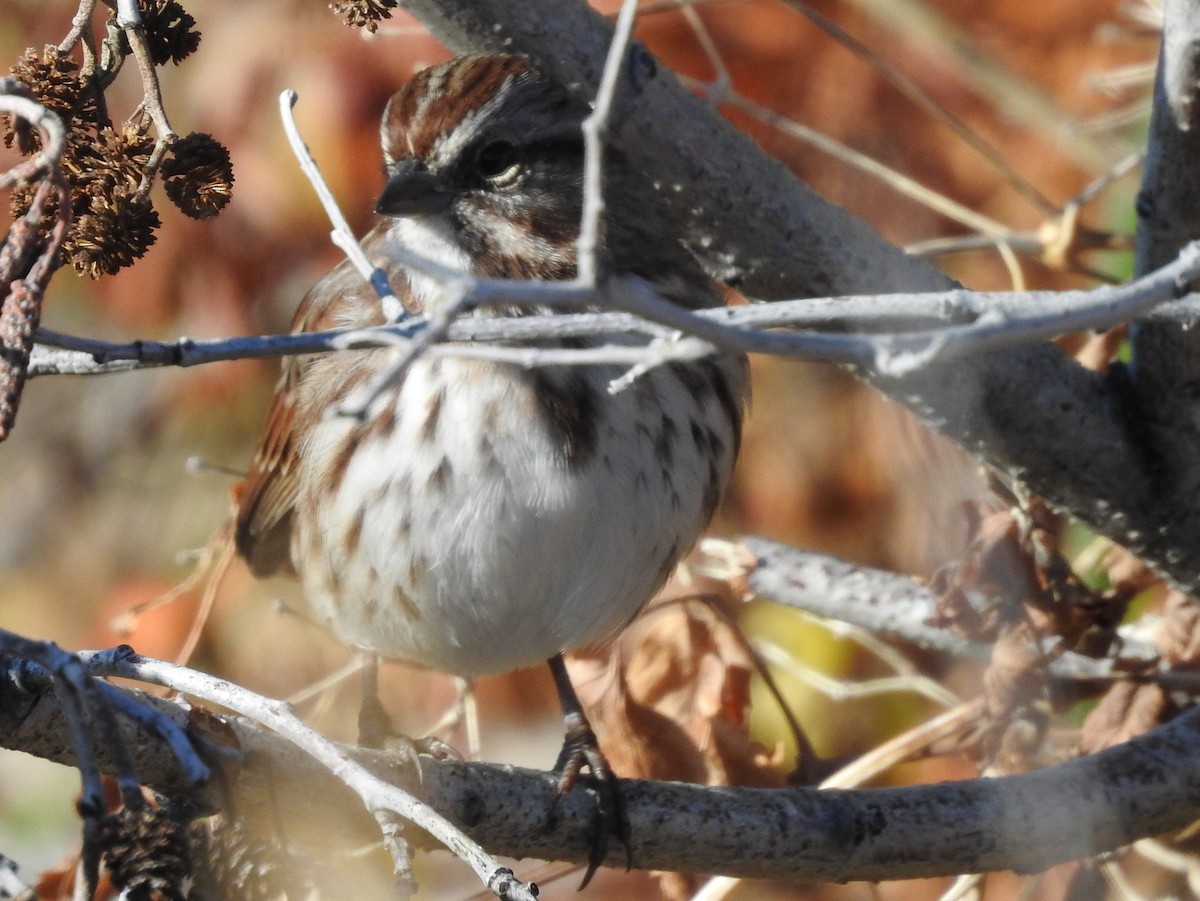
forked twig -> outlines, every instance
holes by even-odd
[[[355,792],[385,832],[395,866],[402,870],[406,863],[399,853],[393,817],[397,815],[425,830],[474,870],[483,883],[498,897],[515,901],[534,901],[537,887],[520,882],[512,873],[440,814],[402,789],[381,780],[356,761],[348,752],[303,723],[286,703],[265,698],[235,684],[178,665],[137,655],[130,649],[124,648],[87,655],[87,662],[94,672],[157,684],[226,708],[250,719],[280,735],[324,765],[339,781]]]
[[[118,730],[116,710],[134,720],[142,729],[166,740],[191,786],[198,786],[208,779],[209,771],[188,735],[168,717],[148,707],[92,676],[78,655],[62,650],[51,642],[35,641],[0,629],[0,653],[13,660],[5,674],[19,690],[33,693],[48,682],[59,699],[66,717],[76,768],[80,771],[82,790],[77,807],[84,821],[79,894],[90,899],[96,887],[101,853],[101,823],[107,808],[95,746],[101,746],[113,763],[122,802],[128,809],[140,809],[144,801],[129,751]]]
[[[332,242],[345,253],[357,270],[379,296],[387,321],[395,323],[405,317],[406,312],[391,287],[385,270],[371,264],[337,204],[312,155],[299,132],[293,113],[299,95],[289,89],[281,93],[279,100],[281,117],[289,143],[303,171],[316,193],[333,227],[330,235]]]

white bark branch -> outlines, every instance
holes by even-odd
[[[285,702],[271,700],[232,683],[177,664],[140,657],[125,649],[82,655],[96,675],[122,677],[165,687],[228,709],[270,730],[316,761],[334,778],[356,795],[366,811],[383,825],[390,814],[397,814],[427,832],[474,870],[484,885],[500,897],[517,901],[532,901],[537,895],[512,877],[512,871],[502,866],[479,845],[441,815],[403,788],[383,782],[354,759],[352,752],[333,743],[302,722]]]
[[[1200,272],[1200,246],[1188,246],[1176,260],[1144,278],[1121,287],[1102,287],[1090,291],[973,293],[960,289],[922,295],[888,295],[791,301],[689,312],[642,292],[622,301],[627,313],[485,319],[466,318],[438,324],[437,333],[452,342],[535,340],[594,335],[641,334],[658,339],[651,345],[572,349],[514,347],[472,348],[441,344],[425,347],[423,352],[456,356],[477,356],[529,365],[655,364],[725,351],[754,352],[853,365],[898,377],[914,368],[1088,328],[1102,329],[1154,312],[1172,320],[1196,316],[1200,301],[1174,299]],[[395,325],[366,329],[205,341],[182,338],[172,343],[144,341],[114,344],[41,330],[29,375],[98,373],[167,365],[188,366],[223,360],[391,346],[413,340],[430,326],[426,320],[412,318]],[[525,282],[458,276],[463,301],[470,307],[498,306],[531,297],[544,306],[574,308],[611,299],[604,290],[551,282]],[[802,333],[763,330],[802,326],[812,331]],[[852,334],[818,334],[816,329],[847,329]],[[907,319],[913,330],[903,331],[897,327]]]
[[[333,227],[330,235],[331,241],[345,253],[365,281],[370,284],[379,296],[384,314],[391,323],[404,318],[405,311],[401,303],[394,293],[385,271],[371,264],[336,202],[315,161],[300,134],[292,112],[298,98],[294,91],[284,90],[279,99],[281,117],[289,143],[305,175],[314,189]]]
[[[909,577],[786,546],[759,538],[748,538],[743,541],[758,560],[748,579],[751,587],[759,597],[828,619],[853,624],[878,637],[898,639],[916,646],[963,658],[988,659],[994,647],[989,643],[971,641],[954,632],[934,626],[940,600],[934,591]],[[1098,683],[1135,678],[1155,681],[1169,688],[1200,695],[1200,674],[1166,666],[1155,648],[1133,636],[1137,629],[1123,630],[1119,657],[1094,658],[1073,652],[1054,654],[1052,644],[1041,649],[1048,657],[1047,673],[1057,680]],[[965,600],[981,611],[989,604],[989,598],[968,592]]]

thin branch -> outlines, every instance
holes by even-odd
[[[857,787],[875,778],[897,764],[913,758],[934,744],[959,734],[978,719],[984,708],[982,699],[962,703],[943,712],[891,739],[878,745],[840,769],[822,782],[820,787],[824,789]]]
[[[871,366],[894,375],[935,362],[1088,329],[1102,330],[1138,317],[1177,322],[1200,321],[1200,297],[1177,300],[1185,285],[1200,276],[1200,246],[1197,242],[1161,270],[1124,286],[1065,292],[989,293],[958,289],[926,294],[875,295],[790,301],[691,312],[660,299],[647,287],[617,293],[608,306],[621,306],[630,312],[522,317],[443,319],[436,330],[417,317],[392,326],[249,338],[113,344],[40,330],[29,375],[105,373],[160,366],[188,366],[224,360],[316,353],[349,348],[386,347],[421,336],[430,345],[421,352],[460,357],[471,356],[524,365],[630,365],[688,359],[724,351],[765,353],[795,358]],[[561,282],[526,282],[470,278],[465,303],[475,307],[502,306],[515,301],[573,310],[606,296],[604,288],[592,290]],[[589,348],[471,347],[460,344],[433,344],[434,337],[452,342],[516,341],[619,334],[643,335],[657,339],[649,344]],[[811,329],[858,330],[853,334],[821,334],[765,330],[801,326]],[[896,331],[907,320],[918,330]],[[930,329],[928,323],[941,321],[952,324]]]
[[[696,38],[702,51],[715,72],[716,79],[707,91],[708,99],[715,105],[719,105],[727,94],[732,89],[733,79],[712,35],[697,10],[695,2],[684,2],[679,5],[679,11]],[[647,13],[646,5],[639,8],[639,15]]]
[[[747,538],[744,543],[758,558],[758,565],[749,575],[750,587],[763,599],[801,609],[828,619],[848,622],[881,636],[892,636],[916,645],[960,657],[986,660],[991,656],[993,645],[969,640],[949,630],[930,625],[936,617],[939,600],[933,591],[908,577],[868,567],[858,566],[824,555],[806,552],[758,538]],[[1135,667],[1145,669],[1159,660],[1155,649],[1124,635],[1119,658],[1094,658],[1071,652],[1055,656],[1048,664],[1049,674],[1056,679],[1087,682],[1137,678]],[[1141,676],[1174,689],[1200,690],[1200,676],[1185,670],[1153,669]],[[987,598],[967,592],[964,598],[980,610],[987,606]]]
[[[910,47],[937,47],[943,64],[956,75],[956,90],[964,90],[990,104],[995,110],[997,120],[1037,136],[1069,159],[1093,172],[1111,164],[1113,143],[1092,140],[1081,132],[1078,120],[1065,113],[1062,103],[1041,84],[1002,62],[996,55],[987,53],[969,27],[947,12],[936,8],[922,0],[852,0],[850,6],[868,17],[885,31],[885,39],[902,40]]]
[[[88,37],[91,31],[91,21],[97,0],[81,0],[76,12],[72,19],[72,27],[58,46],[61,53],[69,53],[82,38],[85,43],[85,52],[90,52]]]
[[[605,208],[602,174],[605,144],[617,83],[631,35],[637,7],[637,0],[623,0],[595,99],[592,112],[583,120],[584,161],[583,200],[580,229],[577,241],[577,282],[591,288],[597,284],[597,255],[600,231]]]
[[[380,299],[385,317],[391,322],[397,322],[406,316],[406,311],[391,287],[386,272],[369,261],[340,209],[299,131],[292,111],[299,97],[293,90],[285,90],[279,97],[280,113],[290,145],[304,173],[313,187],[333,227],[330,237],[333,243],[343,251],[363,278],[371,285]]]
[[[419,357],[430,352],[445,340],[452,326],[464,313],[475,305],[474,299],[464,285],[464,279],[459,278],[442,286],[443,303],[437,305],[425,322],[425,327],[410,339],[391,338],[381,343],[399,348],[395,358],[386,366],[374,373],[367,382],[350,393],[332,412],[336,415],[361,419],[380,397],[399,382],[412,363]],[[371,330],[360,330],[339,340],[342,345],[362,339]]]
[[[722,99],[723,104],[744,112],[767,125],[828,155],[881,182],[899,193],[944,216],[972,230],[995,239],[1005,238],[1011,231],[1007,226],[947,197],[942,194],[858,151],[816,130],[789,119],[766,106],[731,92]],[[707,94],[711,87],[706,82],[680,75],[680,81],[694,90]]]
[[[42,133],[42,149],[34,156],[17,164],[0,174],[0,190],[19,184],[25,184],[43,177],[58,167],[66,146],[66,131],[60,118],[24,94],[29,90],[19,81],[11,77],[2,77],[0,81],[0,111],[26,120]]]
[[[951,130],[957,138],[974,150],[1002,175],[1009,185],[1045,216],[1057,213],[1055,205],[1031,183],[1015,171],[1004,155],[978,133],[930,95],[927,91],[836,22],[801,0],[783,0],[787,5],[803,16],[877,71],[883,78],[925,113]]]
[[[144,105],[152,120],[158,135],[158,144],[165,147],[175,140],[176,134],[169,122],[162,101],[161,90],[152,57],[146,41],[144,28],[136,0],[116,0],[117,13],[116,22],[125,35],[138,66],[145,96]],[[155,168],[148,165],[146,177],[151,179]]]
[[[251,719],[282,736],[317,761],[359,797],[368,811],[382,823],[389,812],[397,814],[428,832],[459,858],[471,866],[484,884],[500,898],[533,900],[537,891],[513,878],[512,871],[504,867],[444,817],[399,787],[385,783],[352,758],[348,751],[334,744],[300,721],[288,704],[270,700],[231,683],[178,665],[139,656],[126,647],[87,655],[88,664],[99,674],[121,677],[163,686],[219,705]]]
[[[5,94],[0,96],[0,109],[26,120],[39,130],[44,150],[0,175],[0,187],[38,181],[28,210],[11,224],[0,247],[0,286],[4,292],[0,299],[0,442],[10,434],[18,412],[41,314],[45,288],[57,264],[58,253],[71,221],[71,199],[61,161],[65,148],[65,127],[57,115],[24,96]],[[44,240],[41,233],[43,213],[52,196],[57,198],[56,210],[48,236]],[[0,90],[26,93],[27,89],[11,78],[0,81]]]

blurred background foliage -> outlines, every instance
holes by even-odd
[[[92,281],[62,270],[48,290],[44,325],[57,330],[111,339],[231,336],[285,331],[298,298],[339,258],[323,213],[288,150],[276,110],[280,90],[295,89],[299,127],[356,231],[366,230],[381,177],[377,119],[389,95],[416,70],[448,54],[401,13],[371,38],[346,27],[316,0],[187,0],[203,39],[196,55],[162,73],[165,106],[177,131],[208,131],[231,150],[236,181],[231,204],[214,220],[194,222],[162,202],[159,239],[141,262],[113,277]],[[200,601],[192,595],[141,616],[130,636],[113,632],[113,618],[183,580],[190,555],[223,525],[232,477],[187,466],[190,458],[237,470],[245,468],[262,425],[277,368],[273,362],[249,361],[103,377],[38,379],[28,387],[15,434],[0,450],[0,603],[3,627],[77,648],[129,641],[142,653],[172,658],[184,643]],[[994,146],[1014,172],[1059,206],[1141,145],[1155,43],[1152,5],[1115,0],[844,0],[813,4]],[[753,410],[733,488],[715,527],[720,534],[752,533],[901,572],[927,575],[962,552],[967,537],[962,502],[984,491],[972,461],[837,368],[755,359]],[[637,34],[667,66],[708,83],[721,76],[694,23],[698,16],[737,94],[835,139],[1016,231],[1034,234],[1055,219],[940,122],[906,98],[880,71],[781,0],[711,0],[682,12],[678,3],[647,3]],[[270,695],[286,697],[337,670],[348,653],[285,609],[299,606],[294,584],[257,582],[236,562],[225,580],[192,662]],[[815,188],[901,245],[966,234],[963,225],[742,112],[729,110],[732,119]],[[78,836],[68,800],[77,784],[74,772],[0,754],[0,848],[33,872],[65,853]],[[558,747],[558,725],[549,681],[540,670],[480,682],[484,758],[549,767]],[[930,702],[904,692],[836,702],[780,671],[780,687],[819,751],[834,755],[858,754],[931,712]],[[878,664],[822,627],[784,609],[752,606],[743,625],[807,664],[842,679],[870,676]],[[61,39],[75,10],[68,1],[0,0],[0,61]],[[386,701],[400,728],[421,733],[453,696],[448,679],[396,667],[384,671]],[[937,898],[945,880],[880,887],[743,888],[737,897],[823,898]],[[1012,288],[1014,274],[993,248],[941,257],[937,263],[972,289]],[[352,738],[358,683],[353,679],[302,707],[327,734]],[[1136,175],[1114,183],[1083,211],[1092,228],[1130,232]],[[1094,284],[1087,277],[1022,257],[1020,271],[1029,288]],[[965,762],[941,758],[901,769],[896,779],[946,779],[974,772]],[[772,702],[756,692],[753,726],[765,746],[788,741]],[[134,72],[125,72],[109,95],[114,119],[131,113],[141,94]],[[594,897],[641,896],[639,876],[604,875]],[[422,863],[418,874],[432,898],[464,885]],[[939,677],[969,698],[977,672],[961,667]],[[1129,266],[1121,253],[1089,261],[1117,275]]]

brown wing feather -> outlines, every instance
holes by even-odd
[[[291,567],[290,554],[291,519],[298,488],[297,457],[300,443],[295,420],[299,384],[310,358],[290,357],[283,360],[282,372],[268,416],[264,437],[255,455],[248,476],[233,489],[237,510],[235,537],[236,548],[256,575],[263,576]],[[342,327],[364,327],[383,323],[378,300],[349,262],[342,262],[316,284],[301,303],[292,322],[292,333],[316,331]],[[391,272],[393,287],[408,304],[406,281]],[[378,228],[363,241],[368,252],[382,237]]]
[[[294,412],[294,391],[297,367],[285,365],[268,415],[265,435],[255,455],[248,476],[233,489],[238,508],[235,535],[236,549],[247,561],[252,571],[259,576],[269,575],[290,563],[289,552],[291,513],[296,494]]]

